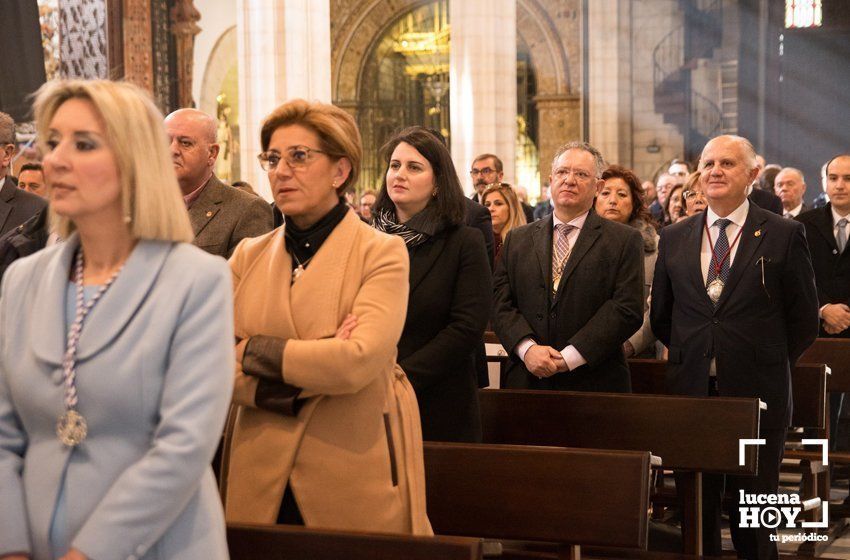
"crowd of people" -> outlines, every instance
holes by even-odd
[[[682,395],[758,397],[767,403],[757,477],[728,477],[726,488],[774,492],[790,413],[790,368],[817,335],[850,337],[850,256],[845,253],[850,215],[850,154],[839,155],[824,164],[822,204],[809,210],[803,202],[806,183],[800,170],[781,167],[768,177],[748,139],[719,135],[707,143],[695,168],[677,159],[654,180],[642,182],[632,169],[610,164],[587,142],[567,142],[554,153],[546,198],[532,208],[524,191],[506,182],[500,157],[486,152],[473,160],[469,173],[475,193],[467,198],[443,136],[419,125],[399,130],[382,147],[385,175],[377,190],[363,190],[355,204],[345,198],[357,183],[364,149],[352,115],[329,104],[294,99],[278,107],[263,121],[259,164],[267,175],[273,202],[268,205],[248,184],[225,185],[214,173],[218,152],[215,118],[194,109],[180,109],[163,118],[147,95],[131,85],[106,81],[56,81],[39,90],[34,107],[41,162],[25,164],[13,179],[14,122],[0,113],[0,496],[0,555],[4,558],[227,558],[224,520],[428,535],[422,440],[481,442],[478,389],[489,384],[483,337],[489,325],[511,357],[502,384],[509,388],[629,393],[628,356],[666,357],[670,389]],[[731,507],[732,540],[742,558],[776,557],[770,529],[739,529]],[[722,478],[706,476],[706,554],[719,554]],[[220,450],[218,490],[210,464]]]

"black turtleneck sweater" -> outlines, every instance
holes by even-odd
[[[306,268],[309,260],[316,254],[321,246],[335,228],[344,218],[350,208],[341,197],[339,203],[330,211],[313,225],[303,230],[297,228],[291,219],[287,219],[285,229],[286,250],[295,257],[300,264]]]

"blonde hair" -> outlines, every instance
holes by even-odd
[[[500,234],[502,239],[505,239],[509,231],[515,228],[526,224],[527,222],[525,214],[521,207],[516,193],[509,183],[494,183],[487,186],[481,197],[482,205],[486,200],[487,196],[494,193],[501,195],[508,207],[509,213],[508,219]]]
[[[48,82],[38,90],[34,107],[39,146],[43,150],[50,123],[58,109],[71,98],[89,101],[100,117],[105,130],[106,141],[114,155],[119,174],[123,214],[129,218],[128,230],[132,238],[192,242],[193,233],[176,178],[161,114],[147,93],[135,86],[126,82],[69,80]],[[68,237],[76,227],[70,219],[57,215],[51,209],[51,220],[61,237]]]
[[[332,159],[346,158],[351,165],[351,170],[347,178],[336,190],[340,196],[350,187],[355,184],[359,175],[362,156],[362,143],[360,133],[354,119],[348,112],[333,105],[316,101],[310,102],[303,99],[293,99],[276,108],[263,122],[261,130],[261,145],[264,152],[268,150],[273,132],[282,126],[298,125],[308,128],[318,135],[321,149]]]

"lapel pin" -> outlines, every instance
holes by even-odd
[[[213,214],[213,212],[211,211],[207,211],[206,213],[206,217],[210,218]]]
[[[760,237],[761,235],[761,230],[759,229],[754,232],[754,236],[756,237]]]

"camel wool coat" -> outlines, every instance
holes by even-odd
[[[241,242],[230,261],[234,283],[235,333],[238,340],[262,334],[286,339],[282,362],[283,381],[304,389],[299,398],[307,398],[296,417],[265,411],[253,405],[258,380],[243,373],[238,349],[235,377],[234,413],[228,430],[223,475],[227,522],[275,523],[288,480],[306,526],[426,535],[432,533],[425,511],[424,467],[419,413],[413,390],[396,361],[396,347],[404,325],[408,294],[409,257],[401,239],[370,228],[349,211],[322,245],[301,277],[290,286],[292,263],[285,246],[283,226],[266,235]],[[334,339],[335,331],[349,312],[359,319],[349,340]]]

